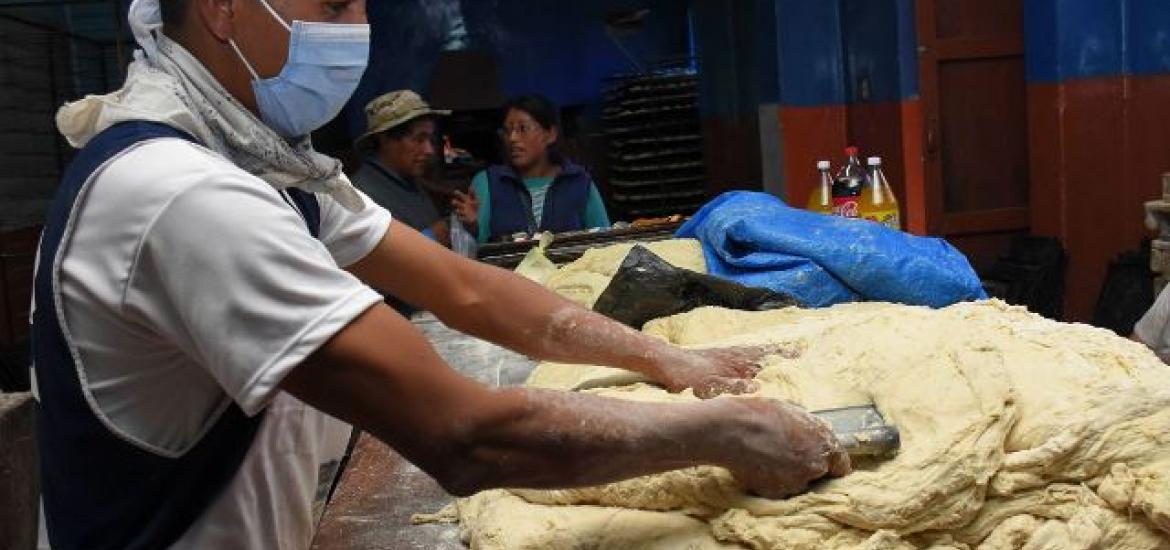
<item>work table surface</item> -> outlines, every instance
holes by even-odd
[[[400,549],[453,550],[466,548],[460,543],[458,525],[411,525],[410,518],[415,513],[437,511],[452,500],[435,481],[390,448],[368,434],[363,434],[355,447],[332,499],[322,519],[312,548],[316,550]],[[535,365],[531,360],[483,341],[452,331],[427,313],[415,317],[413,321],[447,362],[465,375],[493,387],[522,384]]]
[[[369,549],[436,550],[461,550],[466,547],[460,542],[458,525],[448,524],[412,525],[410,519],[414,513],[438,511],[452,500],[435,481],[384,444],[368,434],[363,434],[355,448],[353,454],[320,525],[312,549],[317,550]]]

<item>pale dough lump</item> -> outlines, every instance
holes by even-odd
[[[846,304],[820,310],[788,309],[760,313],[706,308],[649,323],[643,331],[686,348],[777,343],[799,352],[769,356],[759,377],[762,396],[790,400],[812,410],[871,403],[902,432],[902,451],[887,462],[863,463],[848,477],[815,485],[809,493],[784,500],[767,500],[747,495],[727,470],[715,467],[690,468],[597,487],[558,491],[489,491],[456,502],[444,514],[460,523],[463,540],[475,549],[531,548],[648,549],[754,548],[759,549],[1170,549],[1170,369],[1145,347],[1104,330],[1049,320],[995,300],[934,309],[879,303]],[[529,379],[532,385],[618,398],[669,402],[695,400],[689,392],[673,395],[634,376],[605,368],[541,364]],[[629,246],[595,251],[549,278],[549,287],[566,289],[582,304],[596,298],[605,283],[569,283],[613,274]],[[702,268],[702,257],[693,241],[674,241],[658,251],[674,264]]]

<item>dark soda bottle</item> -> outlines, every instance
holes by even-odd
[[[858,148],[852,146],[845,148],[845,153],[848,159],[834,179],[832,190],[832,214],[848,218],[861,218],[861,212],[860,203],[868,178],[858,158]]]

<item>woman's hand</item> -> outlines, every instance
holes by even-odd
[[[466,193],[456,190],[454,193],[454,197],[451,202],[452,207],[461,221],[466,225],[474,227],[478,222],[479,201],[473,189]]]

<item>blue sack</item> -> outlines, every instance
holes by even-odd
[[[675,233],[677,238],[696,238],[701,242],[710,274],[749,286],[761,287],[790,295],[812,307],[823,307],[844,302],[863,300],[943,307],[962,301],[988,298],[980,281],[965,256],[942,239],[912,236],[875,223],[818,214],[790,207],[774,196],[762,193],[737,191],[723,194],[706,205]]]

